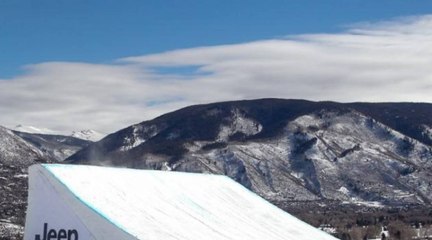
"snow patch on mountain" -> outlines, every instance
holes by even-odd
[[[57,135],[61,135],[60,132],[56,131],[46,128],[39,128],[32,126],[28,126],[19,124],[13,128],[13,130],[21,132],[31,133],[36,134],[44,134]]]
[[[432,127],[426,126],[428,125],[423,125],[423,130],[424,128],[423,134],[427,136],[431,141],[432,139]]]
[[[319,199],[301,184],[299,179],[294,176],[296,173],[291,173],[287,170],[290,164],[287,155],[286,146],[282,141],[277,143],[271,142],[266,142],[258,143],[254,142],[233,144],[221,149],[215,149],[205,152],[187,155],[185,158],[191,161],[197,161],[206,168],[208,172],[220,173],[230,177],[268,199],[277,200],[287,199],[296,200],[315,200]],[[175,170],[182,169],[183,165],[178,165]],[[282,170],[283,174],[277,174],[281,172]]]
[[[349,190],[345,187],[343,186],[339,188],[338,191],[346,195],[349,195]]]
[[[46,128],[39,128],[32,126],[31,126],[21,125],[21,124],[16,126],[12,129],[15,131],[29,133],[35,134],[54,135],[58,135],[69,136],[77,138],[84,140],[95,142],[100,140],[101,139],[107,135],[90,129],[69,132],[61,131],[57,131]]]
[[[237,133],[241,133],[247,136],[257,135],[262,129],[262,125],[254,120],[247,117],[238,110],[233,110],[229,119],[227,119],[228,123],[221,125],[217,139],[220,141],[226,141],[232,136]]]
[[[390,155],[393,153],[407,158],[412,157],[416,164],[422,164],[418,160],[424,160],[424,152],[428,150],[426,146],[380,123],[354,111],[349,113],[343,114],[329,112],[312,115],[307,115],[297,118],[288,125],[288,131],[296,133],[302,132],[303,138],[310,139],[315,138],[324,144],[324,147],[330,147],[335,150],[330,152],[337,158],[343,158],[357,151],[366,151],[376,154],[385,154]],[[321,153],[324,151],[314,151],[313,148],[307,153]]]
[[[28,164],[32,163],[36,159],[42,158],[43,154],[40,150],[28,143],[21,138],[17,136],[10,130],[6,128],[0,126],[0,162],[4,163],[13,164]]]
[[[2,238],[3,239],[18,239],[22,238],[22,234],[24,231],[24,227],[20,225],[12,223],[5,221],[2,219],[0,219],[0,235]]]
[[[422,172],[411,174],[417,169],[430,168],[432,164],[430,160],[432,156],[428,147],[391,129],[384,125],[356,112],[342,114],[334,112],[327,112],[303,116],[296,119],[289,124],[287,134],[295,152],[291,152],[291,157],[295,161],[311,161],[314,171],[310,172],[307,167],[299,168],[306,173],[298,176],[312,176],[316,174],[316,179],[310,178],[309,183],[318,185],[314,186],[320,189],[320,194],[325,197],[334,198],[338,192],[346,196],[349,190],[350,195],[356,195],[356,200],[347,200],[356,203],[368,202],[367,197],[363,196],[363,192],[376,193],[376,198],[389,199],[398,199],[402,201],[419,203],[418,196],[430,199],[430,193],[431,187],[427,180],[427,175]],[[419,190],[413,193],[404,191],[407,185]],[[346,182],[351,186],[338,185]],[[364,178],[364,172],[368,172],[368,177]],[[339,196],[339,200],[344,200],[344,196]],[[381,174],[385,174],[385,180]],[[377,183],[383,181],[383,185]],[[338,190],[332,187],[338,186]]]
[[[106,134],[101,133],[94,130],[87,129],[87,130],[76,131],[72,131],[72,133],[70,136],[81,139],[95,142],[101,140]]]
[[[353,198],[349,200],[351,201],[344,201],[341,203],[346,204],[354,204],[358,206],[365,206],[375,208],[383,208],[384,206],[381,202],[375,201],[363,201],[356,198]]]
[[[146,140],[138,136],[136,136],[133,138],[126,137],[124,140],[124,144],[126,145],[120,147],[120,151],[126,151],[136,147],[145,142]]]
[[[119,149],[119,151],[127,151],[136,147],[146,142],[146,140],[150,138],[155,136],[159,132],[157,127],[154,125],[148,126],[144,126],[141,124],[137,124],[132,126],[132,136],[128,136],[124,138],[122,146]]]
[[[427,146],[407,137],[392,129],[355,111],[341,112],[324,111],[301,116],[288,123],[283,134],[278,137],[257,142],[231,142],[212,149],[205,148],[213,143],[206,141],[189,142],[185,146],[188,152],[183,158],[170,167],[177,171],[198,171],[225,174],[268,199],[279,201],[316,201],[322,199],[337,200],[363,206],[380,207],[385,203],[408,203],[419,204],[432,198],[427,172],[420,172],[415,169],[432,167],[432,154]],[[222,140],[227,140],[235,127],[227,128],[213,144]],[[243,126],[258,126],[255,121],[247,118]],[[229,127],[236,126],[234,119]],[[367,179],[364,172],[368,172]]]

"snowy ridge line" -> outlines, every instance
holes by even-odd
[[[98,132],[94,130],[89,129],[81,130],[74,130],[69,132],[67,131],[59,131],[53,130],[46,128],[38,128],[33,126],[29,126],[21,125],[22,124],[15,126],[12,130],[14,131],[27,133],[34,134],[53,135],[60,136],[67,136],[94,142],[101,140],[106,134]]]

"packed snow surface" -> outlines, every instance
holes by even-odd
[[[309,240],[332,239],[336,238],[305,223],[276,207],[248,190],[239,184],[225,176],[170,172],[71,165],[56,165],[42,165],[51,173],[83,203],[113,224],[137,239],[186,239],[190,240],[215,239],[305,239]]]

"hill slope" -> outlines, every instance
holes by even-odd
[[[21,238],[22,230],[24,223],[25,211],[27,204],[27,170],[29,166],[38,163],[45,163],[62,161],[67,157],[83,147],[87,146],[90,142],[70,137],[53,135],[33,134],[13,131],[0,126],[0,236],[8,239]]]
[[[432,197],[432,163],[431,136],[427,134],[432,126],[432,104],[398,103],[369,104],[365,103],[344,104],[331,102],[314,102],[298,100],[263,99],[259,100],[229,102],[192,106],[164,115],[153,120],[134,125],[114,133],[71,156],[67,161],[72,163],[120,166],[136,168],[197,172],[207,172],[227,175],[266,198],[275,202],[316,202],[320,204],[342,203],[375,206],[431,205]]]

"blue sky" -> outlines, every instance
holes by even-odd
[[[149,0],[125,0],[121,1],[103,0],[90,1],[78,0],[42,0],[38,1],[22,0],[1,0],[0,5],[0,78],[7,78],[20,73],[20,68],[24,65],[50,61],[80,61],[102,63],[110,62],[118,58],[194,47],[238,43],[282,37],[288,35],[307,33],[326,33],[340,31],[353,23],[369,21],[373,22],[402,16],[427,14],[432,12],[432,2],[421,0],[354,0],[350,1],[342,0],[275,0],[271,1],[251,0],[246,1],[220,0],[177,0],[171,1]]]
[[[290,98],[314,100],[382,102],[432,102],[432,2],[424,0],[362,0],[236,1],[214,0],[143,1],[37,0],[0,0],[0,125],[11,128],[19,124],[51,129],[63,133],[73,130],[92,129],[108,133],[189,105],[232,100],[264,98]]]

